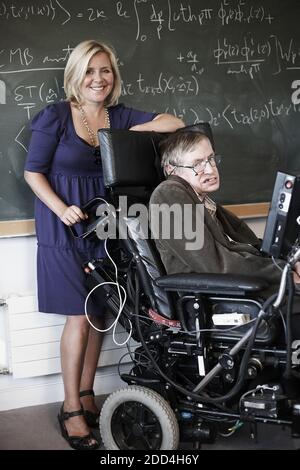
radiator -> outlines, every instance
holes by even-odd
[[[61,315],[40,313],[37,307],[37,298],[33,295],[27,295],[25,296],[15,296],[7,299],[7,311],[9,367],[10,371],[15,378],[20,378],[40,376],[51,374],[56,374],[61,372],[60,361],[60,339],[65,321],[65,317]],[[102,350],[98,364],[99,367],[109,366],[117,364],[122,356],[127,352],[126,346],[122,347],[116,346],[113,341],[111,332],[105,334]],[[122,327],[118,324],[116,335],[117,342],[121,343],[127,338],[127,334]],[[105,323],[108,325],[114,320],[108,316]],[[128,355],[122,363],[126,363],[130,362],[130,358]],[[131,344],[135,344],[132,340]]]

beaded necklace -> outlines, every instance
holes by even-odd
[[[80,115],[82,122],[87,130],[89,136],[90,142],[93,147],[96,147],[97,143],[97,138],[95,132],[91,128],[88,123],[86,114],[82,106],[80,104],[78,107],[80,114]],[[107,107],[104,108],[105,114],[105,128],[110,128],[110,120],[109,113]]]

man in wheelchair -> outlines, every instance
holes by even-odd
[[[162,143],[162,166],[168,178],[155,189],[150,200],[151,221],[159,212],[165,219],[169,214],[169,208],[176,206],[181,209],[182,215],[188,214],[192,217],[192,221],[181,219],[183,224],[194,225],[198,231],[203,230],[202,246],[198,249],[191,247],[183,229],[181,237],[173,237],[176,230],[172,230],[169,237],[161,233],[155,233],[155,241],[165,267],[168,274],[189,272],[208,273],[251,274],[258,273],[260,278],[265,279],[271,288],[277,287],[281,277],[280,260],[276,264],[268,257],[264,257],[260,251],[260,241],[249,227],[240,219],[220,205],[216,204],[208,195],[219,189],[220,181],[218,166],[221,161],[221,156],[214,153],[210,139],[203,133],[184,129],[169,135]],[[199,205],[204,205],[204,215],[196,227],[196,210]],[[294,281],[300,284],[300,261],[294,267]],[[185,205],[193,209],[189,212],[184,210]],[[174,217],[173,224],[178,223],[178,218]]]
[[[120,236],[118,240],[107,241],[108,259],[90,262],[86,268],[93,293],[120,322],[138,344],[128,349],[133,363],[130,372],[120,375],[129,385],[111,394],[104,403],[100,419],[100,431],[106,449],[138,450],[177,449],[180,442],[192,442],[197,449],[203,443],[213,443],[218,436],[230,436],[246,423],[251,423],[254,433],[258,423],[287,425],[291,427],[293,437],[300,437],[300,343],[299,310],[294,304],[294,281],[299,282],[300,247],[296,244],[287,262],[277,260],[277,265],[259,252],[259,240],[245,224],[213,201],[207,196],[219,188],[218,161],[209,139],[202,133],[207,129],[199,125],[192,129],[184,129],[169,136],[163,146],[163,164],[169,179],[162,181],[158,143],[164,136],[152,133],[106,130],[99,131],[104,177],[110,203],[118,207],[120,196],[127,196],[131,203],[148,203],[151,193],[152,219],[156,214],[158,205],[187,204],[204,207],[202,248],[187,250],[187,240],[155,234],[158,251],[149,233],[141,233],[137,216],[124,216],[117,210],[115,214]],[[109,257],[115,261],[117,269],[112,266]],[[128,237],[123,236],[125,226]]]

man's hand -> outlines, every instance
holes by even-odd
[[[296,275],[300,276],[300,261],[297,261],[295,265],[294,266],[294,271],[298,274]]]
[[[300,284],[300,276],[296,273],[298,272],[293,272],[293,275],[294,283],[299,284]]]

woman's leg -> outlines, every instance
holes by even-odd
[[[86,319],[85,315],[75,315],[73,316],[68,316],[63,331],[61,341],[61,364],[65,395],[64,406],[64,411],[69,412],[80,410],[81,406],[79,395],[80,382],[89,335],[89,325]],[[64,421],[69,435],[83,436],[89,434],[90,431],[83,416],[76,416]]]
[[[80,389],[81,391],[93,389],[95,376],[96,371],[102,344],[103,334],[94,329],[91,325],[90,327],[87,346],[85,354],[84,363],[80,383]],[[88,395],[80,398],[83,405],[84,409],[88,410],[94,413],[98,413],[99,411],[97,407],[93,395]],[[103,318],[97,317],[91,317],[91,322],[99,329],[104,329],[104,322]]]

